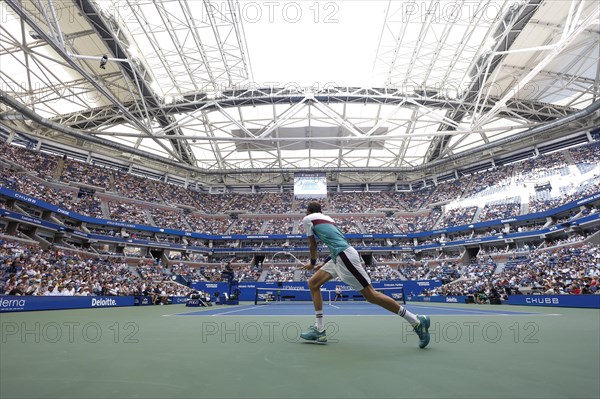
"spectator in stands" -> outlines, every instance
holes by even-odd
[[[25,283],[20,283],[18,284],[8,292],[8,295],[14,295],[21,296],[25,295],[26,290],[26,286]]]
[[[569,293],[573,295],[578,295],[582,294],[582,293],[581,289],[579,285],[575,283],[574,283],[570,286]]]
[[[477,303],[480,304],[487,304],[489,303],[489,299],[486,293],[482,290],[477,295]]]

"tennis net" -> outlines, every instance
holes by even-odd
[[[299,289],[279,288],[256,288],[255,305],[265,304],[263,305],[274,304],[306,304],[312,301],[310,290],[303,288]],[[339,290],[341,291],[321,289],[322,298],[324,303],[328,304],[337,303],[365,301],[364,297],[358,291],[352,290]],[[387,288],[376,289],[376,291],[386,294],[398,302],[406,304],[403,287],[391,287]]]

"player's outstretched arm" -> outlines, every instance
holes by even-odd
[[[324,266],[331,260],[331,256],[327,256],[327,257],[320,262],[320,263],[313,266],[312,263],[309,263],[303,266],[302,268],[306,270],[313,270],[317,271],[319,270]]]
[[[304,266],[304,269],[309,270],[311,270],[316,267],[316,265],[318,254],[318,249],[316,240],[314,236],[315,235],[310,235],[307,237],[308,239],[310,255],[310,259],[309,263]]]

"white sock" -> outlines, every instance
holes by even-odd
[[[419,322],[415,314],[412,313],[402,306],[400,306],[400,311],[399,309],[398,315],[402,317],[406,320],[413,326],[417,325]]]
[[[323,312],[322,310],[320,311],[316,311],[316,322],[315,324],[319,332],[323,330]]]

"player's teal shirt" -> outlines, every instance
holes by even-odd
[[[303,222],[304,228],[308,237],[314,235],[320,239],[330,250],[332,259],[335,261],[339,253],[350,247],[350,245],[344,236],[344,235],[337,227],[332,218],[321,213],[313,213],[304,217]]]

